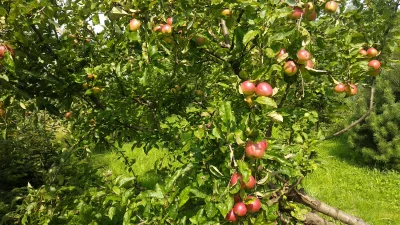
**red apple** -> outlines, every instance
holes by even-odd
[[[250,212],[255,213],[259,211],[261,207],[261,203],[259,199],[253,196],[249,196],[246,198],[246,202],[249,202],[250,200],[250,203],[246,204],[247,211]]]
[[[362,48],[359,52],[361,55],[366,56],[367,56],[367,51],[363,49]]]
[[[156,26],[153,28],[154,33],[155,32],[161,32],[161,30],[164,25],[165,24],[160,24]]]
[[[173,22],[173,18],[171,17],[170,16],[167,20],[167,24],[171,26],[172,26]]]
[[[306,64],[304,65],[309,68],[313,68],[314,66],[313,62],[311,61],[313,60],[308,60]]]
[[[326,3],[325,6],[325,10],[329,13],[331,13],[336,12],[336,11],[338,7],[338,3],[334,1],[330,1]]]
[[[237,173],[234,173],[231,178],[230,182],[232,186],[236,184],[239,180],[241,183],[241,188],[244,188],[245,187],[245,183],[243,181],[242,175]]]
[[[285,54],[286,54],[286,50],[285,49],[281,49],[277,55],[277,58],[279,58]]]
[[[226,16],[231,16],[232,14],[231,10],[229,9],[224,9],[223,11],[222,9],[221,15]]]
[[[225,218],[227,220],[231,222],[236,222],[237,220],[236,216],[233,209],[229,211]]]
[[[256,183],[256,182],[255,178],[251,175],[249,178],[249,180],[245,185],[244,189],[249,190],[255,187]]]
[[[315,21],[317,17],[317,14],[315,10],[314,10],[310,12],[306,12],[305,14],[305,18],[310,21]]]
[[[132,19],[130,22],[129,27],[130,25],[130,30],[133,31],[135,31],[139,29],[141,25],[141,22],[140,21],[136,19]]]
[[[237,203],[242,201],[239,193],[238,193],[234,195],[234,202]]]
[[[306,8],[304,9],[308,12],[310,12],[314,11],[315,8],[313,2],[310,2],[306,3],[304,7]]]
[[[162,33],[166,35],[170,35],[172,31],[172,27],[168,24],[167,24],[163,26],[161,30]]]
[[[246,154],[247,157],[252,158],[259,159],[263,157],[266,148],[266,144],[264,142],[252,143],[254,142],[249,142],[246,146],[245,150]]]
[[[267,97],[272,95],[273,93],[273,89],[270,84],[266,83],[267,82],[262,82],[258,84],[255,91],[258,96],[265,96]]]
[[[287,61],[284,66],[284,71],[286,75],[291,76],[292,76],[297,73],[297,66],[295,62],[293,61]]]
[[[241,85],[241,87],[243,94],[247,95],[251,95],[256,91],[256,87],[255,84],[249,81],[244,81]]]
[[[380,74],[381,72],[381,68],[377,68],[379,69],[373,69],[368,71],[368,74],[375,77],[376,76]]]
[[[306,50],[302,49],[303,50],[299,50],[297,53],[298,61],[299,64],[306,64],[308,60],[312,59],[311,58],[311,54]]]
[[[357,94],[357,88],[355,84],[350,84],[345,86],[345,91],[348,96],[353,96]]]
[[[369,67],[374,70],[378,70],[380,67],[380,62],[377,60],[371,60],[368,64]]]
[[[265,149],[264,150],[268,148],[268,142],[265,140],[261,140],[263,141],[258,142],[261,148]]]
[[[8,52],[8,48],[4,45],[0,45],[0,58],[3,58],[6,52]]]
[[[199,46],[201,46],[205,44],[206,39],[202,37],[197,37],[196,42]]]
[[[246,205],[242,202],[238,202],[240,203],[236,203],[234,206],[233,211],[237,216],[242,216],[246,215],[247,211]]]
[[[65,118],[68,119],[72,116],[72,112],[68,112],[65,114]]]
[[[373,57],[377,56],[378,55],[378,51],[374,48],[369,48],[367,51],[367,56],[372,58]]]
[[[300,7],[295,6],[293,9],[293,10],[289,17],[292,19],[300,19],[301,15],[302,17],[303,11]]]
[[[340,83],[336,85],[334,89],[335,92],[338,93],[343,93],[345,90],[345,85],[341,83]]]

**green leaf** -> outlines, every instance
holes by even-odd
[[[224,176],[218,169],[218,168],[212,165],[210,165],[210,172],[215,176],[220,177],[224,177]]]
[[[204,129],[201,128],[201,129],[196,130],[194,133],[194,134],[198,139],[202,139],[204,137],[205,133]]]
[[[190,195],[191,188],[192,187],[188,186],[186,188],[182,190],[179,196],[179,200],[178,207],[182,207],[189,199],[190,198],[189,193]]]
[[[228,196],[223,203],[220,203],[216,204],[216,206],[220,212],[223,217],[225,217],[229,211],[233,208],[234,204],[234,201],[232,197]]]
[[[283,116],[275,111],[273,111],[269,113],[268,116],[270,117],[275,121],[279,122],[283,122]]]
[[[216,127],[214,127],[212,131],[213,136],[217,138],[217,139],[221,139],[221,134],[220,130]]]
[[[251,175],[251,171],[247,163],[242,160],[239,160],[237,161],[239,172],[242,176],[243,177],[243,181],[246,183],[248,182]]]
[[[216,215],[217,211],[216,207],[210,202],[206,202],[206,204],[205,208],[206,214],[208,218],[212,218]]]
[[[263,96],[258,96],[260,97],[257,97],[256,101],[257,103],[270,106],[274,108],[277,108],[277,105],[275,101],[271,98]]]
[[[243,38],[243,44],[245,45],[253,39],[259,34],[259,31],[257,30],[251,30],[247,32]]]
[[[112,220],[115,214],[116,210],[116,208],[114,207],[110,207],[108,211],[108,217]]]
[[[197,189],[193,188],[191,188],[190,191],[191,193],[195,195],[195,196],[199,198],[203,198],[203,199],[208,197],[208,195],[202,192]]]
[[[9,79],[7,75],[5,74],[0,74],[0,78],[8,82],[9,82]]]
[[[24,103],[20,102],[19,104],[22,109],[26,110],[26,105],[25,107]]]

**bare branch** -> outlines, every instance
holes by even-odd
[[[229,31],[227,27],[226,22],[224,19],[221,19],[220,26],[221,24],[222,31],[224,38],[224,45],[223,47],[229,48],[231,47],[229,35]]]

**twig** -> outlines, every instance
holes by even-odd
[[[230,144],[229,143],[230,152],[230,156],[231,164],[233,160],[234,166],[235,167],[237,167],[237,162],[235,160],[234,156],[234,152]]]
[[[230,48],[231,47],[229,35],[229,31],[227,27],[226,22],[224,19],[221,19],[220,26],[221,24],[222,31],[224,38],[224,43],[222,47]]]

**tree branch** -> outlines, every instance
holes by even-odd
[[[305,215],[305,219],[304,224],[309,225],[335,225],[335,224],[324,219],[315,213],[311,212]]]
[[[314,199],[306,194],[299,191],[295,189],[294,189],[289,193],[286,195],[291,198],[291,200],[309,207],[316,211],[317,211],[334,219],[338,220],[343,223],[350,225],[368,225],[366,222],[359,218],[352,215],[346,213],[340,210],[326,204],[318,200]]]
[[[224,38],[224,43],[221,43],[221,46],[226,48],[230,48],[231,47],[229,35],[229,31],[227,27],[226,22],[224,19],[221,19],[220,26],[221,24],[222,31]]]

